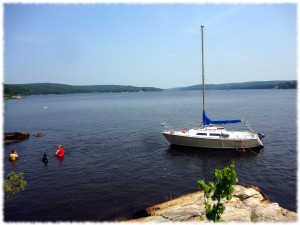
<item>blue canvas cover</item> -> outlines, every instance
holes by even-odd
[[[216,124],[225,124],[234,123],[238,123],[242,121],[240,120],[218,120],[214,121],[209,119],[209,118],[206,114],[204,110],[203,112],[203,125]]]

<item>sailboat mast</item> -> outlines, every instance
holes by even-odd
[[[204,105],[205,105],[204,102],[205,104],[204,91],[205,91],[204,84],[204,33],[203,29],[204,27],[205,26],[201,25],[202,42],[202,94],[203,100],[202,98],[203,106],[203,114],[205,110]]]

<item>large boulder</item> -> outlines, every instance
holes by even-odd
[[[261,191],[256,187],[246,187],[239,185],[234,185],[234,190],[233,197],[230,201],[224,200],[223,202],[225,206],[225,210],[221,218],[225,222],[297,222],[297,215],[296,213],[280,207],[277,203],[271,203]],[[148,215],[148,216],[131,220],[128,222],[153,222],[157,223],[162,222],[191,222],[208,221],[205,215],[204,200],[204,195],[202,190],[197,192],[182,196],[170,201],[159,204],[148,208],[144,210],[143,215]]]
[[[4,144],[9,144],[19,142],[23,140],[28,139],[30,136],[30,134],[26,132],[7,132],[9,133],[4,133]]]

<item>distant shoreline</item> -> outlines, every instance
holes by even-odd
[[[205,84],[205,89],[208,90],[225,90],[246,89],[297,89],[297,81],[295,80],[278,80],[280,81],[274,80],[276,81],[255,81],[249,82],[235,83],[215,84]],[[194,85],[192,86],[191,86],[179,88],[181,90],[198,90],[202,89],[202,85]]]
[[[152,87],[139,87],[127,85],[128,86],[120,85],[81,85],[83,86],[61,84],[49,83],[32,83],[30,84],[4,84],[4,99],[17,99],[21,98],[25,96],[39,95],[60,94],[97,93],[111,93],[134,92],[164,91],[181,90],[185,91],[196,90],[201,90],[203,85],[195,85],[186,87],[182,87],[163,89]],[[217,84],[206,84],[205,87],[206,90],[233,90],[256,89],[297,89],[297,81],[295,80],[283,81],[258,81],[237,83]]]
[[[64,94],[87,93],[110,93],[131,92],[139,92],[158,91],[162,91],[162,89],[151,87],[137,87],[133,86],[113,85],[90,85],[80,86],[60,84],[50,83],[35,83],[31,84],[4,84],[4,99],[19,98],[22,96],[24,96],[58,94]]]

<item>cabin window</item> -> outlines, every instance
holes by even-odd
[[[211,133],[210,136],[216,136],[220,137],[222,135],[219,134]]]
[[[206,135],[208,134],[206,133],[197,133],[197,135],[207,136]]]

